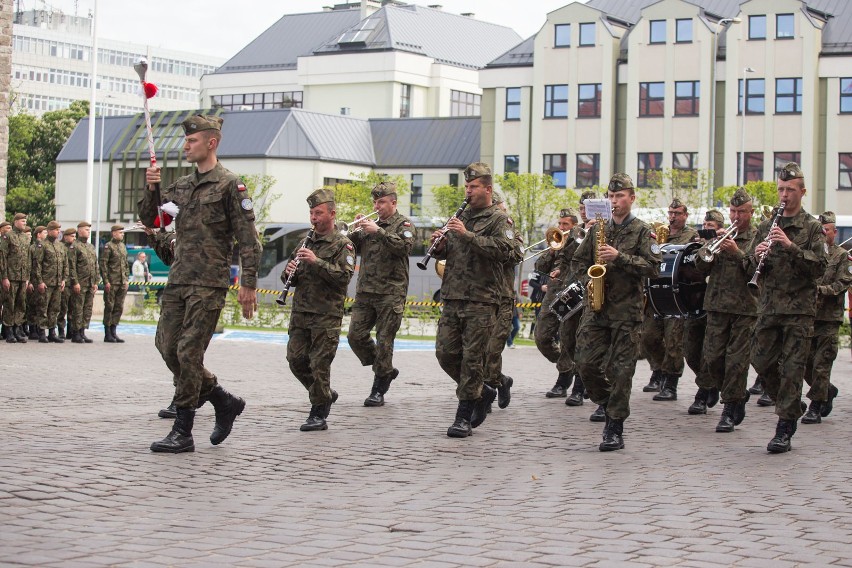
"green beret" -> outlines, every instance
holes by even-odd
[[[195,115],[183,121],[182,124],[185,134],[207,130],[214,130],[221,131],[221,127],[223,123],[223,119],[221,117],[210,115]]]
[[[11,222],[10,224],[9,222],[4,220],[5,221],[0,222],[0,228],[6,227],[7,226],[11,226]]]
[[[582,194],[579,201],[581,205],[586,199],[595,199],[597,198],[597,194],[593,191],[586,191],[582,193]]]
[[[731,206],[738,207],[752,201],[752,197],[747,193],[743,187],[739,187],[731,198],[730,203]]]
[[[626,189],[635,189],[631,178],[625,173],[617,173],[611,177],[608,187],[609,191],[615,192]]]
[[[386,196],[393,196],[395,199],[397,195],[396,190],[396,184],[391,181],[383,181],[374,187],[371,192],[372,199],[376,200]]]
[[[81,222],[77,224],[77,228],[91,227],[92,226],[91,223],[90,223],[86,221],[81,221]]]
[[[27,233],[31,233],[32,231],[32,227],[28,226],[30,225],[25,225],[23,232]]]
[[[27,214],[23,213],[16,213],[13,220],[16,221],[27,218]]]
[[[481,162],[476,162],[469,165],[464,171],[465,181],[469,182],[480,177],[493,175],[491,169],[488,164]]]
[[[47,230],[56,230],[61,228],[61,224],[55,220],[51,220],[47,225]]]
[[[63,236],[76,235],[76,228],[68,228],[63,232]]]
[[[819,220],[821,224],[836,224],[836,216],[834,212],[830,211],[827,211],[819,215]]]
[[[575,212],[569,207],[568,207],[561,209],[559,212],[559,218],[565,218],[569,217],[576,216]]]
[[[679,198],[675,197],[669,205],[669,209],[675,209],[682,208],[686,209],[686,206]]]
[[[804,179],[804,175],[798,164],[793,162],[789,162],[780,170],[778,178],[783,181],[789,181],[793,179]]]
[[[41,233],[41,232],[46,230],[46,228],[47,227],[39,225],[41,226],[36,226],[35,231],[34,231],[36,234]]]
[[[120,231],[124,230],[124,226],[117,224],[115,225],[113,225],[110,230],[112,232],[116,231]]]
[[[311,209],[323,203],[335,203],[335,195],[333,190],[326,188],[322,188],[316,190],[309,195],[306,201]]]
[[[704,220],[705,222],[710,221],[719,223],[724,225],[724,217],[722,213],[717,210],[710,210],[706,212]]]

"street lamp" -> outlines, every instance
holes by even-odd
[[[743,70],[742,89],[741,100],[741,114],[742,118],[741,123],[741,141],[740,170],[739,185],[744,186],[745,184],[745,124],[746,110],[747,74],[754,73],[757,71],[750,67],[745,67]]]
[[[710,126],[709,149],[709,173],[708,208],[713,208],[713,194],[715,186],[715,142],[716,120],[716,69],[718,45],[718,35],[722,28],[732,24],[738,24],[742,22],[741,18],[724,18],[718,21],[714,32],[711,58],[712,56],[710,90]]]

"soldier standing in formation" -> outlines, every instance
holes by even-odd
[[[62,295],[68,275],[67,251],[59,238],[61,226],[56,220],[49,222],[47,226],[47,239],[37,244],[32,262],[32,283],[39,298],[40,306],[40,311],[37,323],[38,327],[38,342],[43,343],[64,343],[56,334],[56,328]],[[45,338],[45,330],[49,332]]]
[[[76,228],[68,228],[62,234],[63,236],[62,241],[65,248],[67,267],[67,277],[63,291],[60,300],[60,307],[57,319],[57,337],[62,340],[66,340],[66,322],[67,324],[67,339],[71,340],[74,336],[73,327],[70,323],[70,303],[75,285],[79,288],[76,271]]]
[[[306,422],[299,427],[301,431],[326,430],[331,406],[337,399],[337,393],[331,389],[330,368],[338,347],[347,287],[354,272],[355,250],[350,240],[342,235],[335,226],[336,209],[333,190],[319,189],[309,195],[307,200],[310,210],[310,221],[314,228],[313,241],[298,249],[280,278],[285,282],[288,275],[294,273],[292,284],[296,286],[288,333],[287,358],[290,370],[308,392],[311,408]]]
[[[393,365],[394,340],[402,321],[409,279],[409,255],[414,243],[414,227],[409,219],[397,211],[397,196],[395,182],[385,181],[375,186],[371,193],[378,221],[356,217],[357,229],[350,228],[348,235],[361,257],[357,283],[355,303],[352,307],[350,325],[348,332],[348,343],[363,366],[372,366],[374,374],[373,386],[363,405],[370,407],[382,406],[391,382],[398,376],[399,372]],[[370,332],[375,326],[376,340],[372,339]]]
[[[5,272],[5,257],[3,241],[11,230],[13,226],[7,221],[4,220],[0,222],[0,280]],[[2,319],[3,307],[6,302],[6,290],[0,283],[0,338],[5,339],[6,337],[6,328]]]
[[[804,377],[810,388],[806,396],[811,400],[809,407],[802,419],[802,424],[817,424],[831,413],[834,398],[838,395],[838,388],[830,382],[831,370],[838,353],[839,343],[839,328],[843,321],[844,299],[845,294],[852,284],[852,265],[849,260],[848,251],[834,244],[837,234],[835,213],[828,211],[818,216],[824,230],[827,249],[827,267],[825,272],[817,282],[817,305],[813,336]]]
[[[73,327],[77,336],[71,339],[76,343],[93,343],[91,339],[86,336],[85,331],[89,327],[92,315],[94,298],[99,280],[99,270],[95,247],[89,240],[91,224],[83,220],[77,226],[77,239],[75,244],[77,285],[72,287],[69,327]]]
[[[103,322],[105,334],[104,342],[113,343],[122,343],[125,341],[117,336],[117,328],[123,311],[125,298],[129,284],[129,271],[127,259],[127,251],[123,241],[124,237],[124,226],[114,224],[111,228],[111,240],[105,245],[100,258],[100,271],[104,284],[104,311]]]
[[[27,339],[23,329],[26,311],[26,292],[32,269],[32,264],[29,235],[24,231],[27,219],[27,215],[23,213],[15,213],[13,221],[13,228],[0,242],[0,254],[4,259],[2,263],[3,272],[0,276],[0,282],[6,294],[5,298],[6,302],[3,311],[3,323],[5,327],[5,338],[8,343],[26,343]]]
[[[598,312],[590,308],[590,294],[586,294],[586,309],[580,322],[577,337],[576,359],[579,372],[592,401],[605,408],[605,425],[599,451],[609,451],[623,449],[623,423],[630,413],[629,401],[638,353],[642,321],[643,290],[645,279],[658,277],[661,258],[659,247],[653,239],[649,227],[630,213],[636,197],[632,180],[628,175],[621,173],[613,176],[609,182],[608,194],[612,208],[612,219],[604,224],[606,243],[598,248],[598,235],[602,227],[595,223],[575,253],[574,260],[582,274],[599,260],[606,265],[604,303]]]
[[[261,247],[258,241],[252,202],[243,183],[219,163],[216,153],[221,140],[221,117],[196,114],[181,123],[185,134],[184,150],[187,162],[197,164],[194,172],[177,180],[160,192],[161,175],[159,168],[149,167],[146,173],[147,189],[138,204],[139,217],[147,228],[155,226],[161,197],[177,204],[175,257],[162,298],[162,309],[157,329],[155,344],[177,381],[174,400],[176,417],[171,431],[163,440],[152,443],[150,451],[175,453],[194,451],[192,432],[196,409],[209,400],[215,409],[215,427],[209,439],[214,446],[221,443],[229,436],[235,419],[245,408],[245,401],[229,393],[219,385],[215,375],[205,372],[203,364],[205,351],[212,337],[225,302],[230,276],[230,264],[235,238],[238,242],[242,272],[238,298],[244,317],[252,318],[257,306],[256,281]]]
[[[752,364],[763,378],[765,391],[776,401],[775,411],[779,418],[774,436],[766,447],[770,453],[789,452],[798,421],[804,412],[801,399],[803,381],[816,313],[817,280],[824,275],[827,266],[824,235],[820,223],[805,211],[801,203],[806,191],[803,173],[796,163],[788,163],[780,172],[777,186],[778,196],[784,208],[773,229],[771,219],[760,224],[744,262],[748,275],[754,274],[764,256],[763,265],[757,281],[760,288],[760,310],[752,342]]]
[[[31,265],[30,272],[29,282],[27,286],[27,296],[25,322],[27,322],[28,334],[28,338],[34,341],[38,341],[39,337],[38,328],[38,321],[41,310],[41,301],[43,296],[37,293],[32,283],[33,278]],[[30,252],[30,258],[32,259],[38,246],[46,240],[47,236],[47,231],[46,226],[38,225],[34,230],[29,248]],[[30,229],[28,225],[25,229],[29,237]]]

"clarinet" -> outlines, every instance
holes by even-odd
[[[417,266],[422,270],[426,270],[429,262],[437,246],[445,237],[448,230],[447,226],[450,220],[454,218],[458,218],[465,210],[469,203],[469,199],[465,198],[461,205],[458,209],[448,221],[442,229],[440,234],[431,245],[427,252],[425,257],[421,261],[417,262]]]
[[[782,201],[776,209],[766,238],[764,242],[768,242],[771,248],[772,243],[770,236],[772,230],[778,226],[778,221],[784,211],[786,203]],[[769,252],[769,247],[764,252],[760,259],[756,270],[752,278],[747,284],[750,288],[755,289],[759,288],[758,279],[760,275],[766,258]]]
[[[280,306],[285,306],[289,290],[292,285],[292,281],[300,263],[300,261],[297,257],[295,260],[295,266],[293,270],[288,276],[284,283],[284,287],[280,296],[276,301]],[[311,226],[311,228],[302,242],[296,249],[296,251],[307,246],[308,243],[313,241],[315,229],[315,226]]]

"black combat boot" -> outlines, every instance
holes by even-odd
[[[18,343],[14,333],[14,326],[10,326],[8,327],[4,325],[2,328],[2,335],[3,339],[5,339],[7,343]]]
[[[471,416],[473,411],[474,401],[467,400],[459,401],[454,422],[449,428],[447,432],[447,437],[464,438],[472,435]]]
[[[125,341],[117,336],[117,325],[112,325],[111,328],[111,333],[116,343],[124,343]]]
[[[399,374],[399,369],[393,368],[391,372],[387,375],[380,378],[377,386],[381,395],[385,395],[389,389],[392,382],[397,378]]]
[[[501,375],[501,385],[497,387],[498,395],[498,406],[501,410],[507,408],[511,400],[511,388],[513,385],[513,378],[505,375]]]
[[[828,398],[827,401],[823,402],[821,406],[821,417],[827,417],[831,412],[833,408],[833,402],[839,393],[839,389],[835,385],[831,384],[829,386]]]
[[[775,402],[769,394],[764,390],[763,394],[761,395],[756,404],[759,406],[764,407],[774,406]]]
[[[85,328],[81,328],[79,331],[81,337],[85,343],[93,343],[93,340],[87,337],[85,333]]]
[[[55,328],[51,327],[49,330],[48,335],[48,341],[54,343],[64,343],[64,339],[63,338],[59,338],[56,333]]]
[[[163,440],[152,443],[150,449],[154,452],[174,453],[193,452],[195,448],[191,432],[194,424],[195,409],[179,408],[176,411],[176,416],[174,424],[171,431]]]
[[[364,406],[369,407],[379,407],[384,405],[384,399],[383,394],[379,391],[380,379],[377,377],[375,377],[373,383],[370,394],[364,401]]]
[[[84,344],[84,340],[82,336],[81,330],[77,329],[75,329],[71,331],[72,338],[71,336],[71,339],[72,343],[80,344]]]
[[[215,410],[215,426],[210,438],[211,444],[217,445],[224,441],[230,433],[234,422],[237,416],[241,414],[245,407],[245,401],[241,398],[234,396],[219,385],[215,385],[208,397]]]
[[[802,416],[801,421],[804,424],[817,424],[821,423],[821,414],[822,402],[812,400],[808,409],[804,415]]]
[[[27,337],[23,330],[23,326],[14,326],[14,331],[15,337],[18,343],[27,343],[28,338]]]
[[[322,419],[328,419],[332,405],[337,402],[338,398],[338,394],[336,390],[331,390],[332,397],[330,402],[326,403],[322,405],[321,413]]]
[[[708,405],[707,403],[710,392],[709,389],[699,388],[695,396],[694,402],[692,404],[688,409],[688,415],[695,415],[706,414]]]
[[[106,325],[104,325],[104,342],[113,343],[117,342],[112,334],[112,326]]]
[[[707,404],[707,408],[712,408],[719,402],[720,398],[720,393],[719,389],[714,387],[714,388],[709,389],[707,398],[706,402]]]
[[[176,417],[176,408],[174,398],[173,398],[170,404],[166,408],[162,409],[158,412],[158,416],[165,419],[172,418],[172,419]]]
[[[64,324],[57,324],[57,336],[61,339],[66,339],[65,328]],[[69,337],[70,339],[70,334]]]
[[[584,402],[584,395],[585,389],[584,384],[579,374],[575,374],[574,381],[571,394],[566,399],[565,404],[568,406],[582,406]]]
[[[721,433],[734,432],[734,407],[738,404],[729,402],[724,404],[723,410],[717,425],[715,431]]]
[[[573,377],[573,373],[564,372],[560,372],[555,385],[544,395],[548,398],[562,398],[567,396],[567,390],[571,385]]]
[[[661,383],[663,378],[663,374],[661,370],[653,370],[648,384],[642,388],[643,392],[660,392]]]
[[[664,374],[664,376],[659,393],[653,396],[653,401],[677,401],[677,388],[680,376],[671,374]]]
[[[41,343],[47,343],[49,342],[44,328],[38,327],[38,342]]]
[[[776,433],[767,446],[767,451],[771,453],[784,453],[792,450],[791,439],[795,432],[797,424],[796,421],[779,419],[776,428]]]
[[[746,407],[751,395],[751,394],[747,389],[742,400],[734,405],[732,416],[734,425],[736,426],[740,425],[743,421],[746,415]]]
[[[599,451],[603,452],[619,450],[624,448],[623,435],[623,420],[613,419],[606,415],[606,423],[603,432],[603,439],[599,447]]]
[[[27,335],[28,339],[35,341],[37,341],[39,337],[38,331],[39,327],[35,324],[29,324],[29,332]]]
[[[472,428],[476,428],[483,423],[487,416],[489,408],[497,396],[497,390],[487,384],[483,384],[481,395],[474,403],[472,413],[470,419],[470,425]]]
[[[754,384],[748,389],[749,393],[753,394],[760,395],[764,394],[764,387],[762,377],[758,376],[755,380]]]
[[[605,422],[607,418],[605,412],[605,406],[599,405],[595,411],[590,415],[589,420],[593,422]]]
[[[323,408],[324,405],[312,405],[307,420],[300,427],[300,431],[306,432],[307,431],[314,431],[327,430],[327,424],[325,420],[322,416]]]

